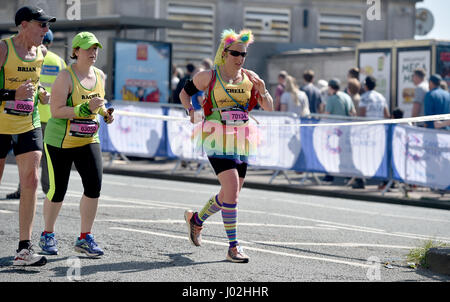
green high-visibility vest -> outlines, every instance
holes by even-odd
[[[67,67],[63,59],[56,54],[48,50],[43,63],[40,78],[40,85],[44,87],[47,92],[51,93],[51,89],[52,85],[56,78],[59,72]],[[38,106],[39,110],[40,118],[41,122],[47,123],[51,116],[50,108],[49,104],[44,105],[39,102]]]

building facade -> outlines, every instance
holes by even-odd
[[[302,48],[341,47],[355,47],[359,42],[399,39],[413,39],[415,28],[415,4],[421,0],[313,0],[186,0],[65,0],[2,0],[0,15],[2,22],[13,21],[15,11],[22,5],[33,4],[42,7],[47,13],[55,16],[59,19],[81,18],[81,19],[113,15],[147,17],[181,21],[184,25],[179,29],[132,29],[119,32],[103,30],[95,33],[105,46],[109,38],[117,37],[133,39],[155,40],[171,42],[173,46],[172,62],[183,67],[188,62],[199,63],[204,57],[213,59],[223,29],[230,28],[237,29],[248,28],[253,31],[256,41],[250,50],[250,55],[247,60],[246,67],[254,70],[267,80],[273,81],[269,68],[268,58],[277,54]],[[55,46],[57,52],[67,56],[67,46],[75,32],[55,33],[61,41],[66,41]],[[101,69],[109,64],[107,55],[101,55],[97,64]],[[367,16],[376,9],[375,19]]]

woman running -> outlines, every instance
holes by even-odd
[[[95,36],[88,32],[81,32],[72,39],[72,59],[76,59],[75,63],[59,73],[52,87],[51,104],[51,111],[52,117],[48,122],[44,137],[44,147],[46,151],[48,166],[50,187],[44,202],[44,214],[45,228],[40,240],[40,246],[46,254],[57,254],[58,250],[54,232],[56,220],[67,190],[72,163],[74,164],[81,177],[84,190],[80,203],[81,229],[81,235],[76,239],[75,250],[91,257],[100,256],[104,253],[94,240],[91,231],[97,211],[102,179],[102,158],[98,135],[99,123],[97,114],[102,115],[107,123],[113,122],[113,116],[106,109],[104,105],[105,85],[105,76],[102,71],[93,66],[98,56],[98,48],[102,46]]]
[[[249,157],[254,153],[256,131],[249,124],[249,112],[258,104],[266,111],[273,111],[273,100],[266,88],[263,80],[254,72],[243,68],[248,47],[253,41],[253,36],[250,30],[243,30],[238,34],[231,29],[223,31],[220,45],[216,53],[214,70],[207,70],[197,73],[192,80],[187,82],[180,94],[180,98],[194,124],[194,109],[190,101],[190,97],[199,91],[208,91],[203,107],[205,118],[201,125],[201,138],[202,145],[217,176],[221,186],[220,192],[211,198],[199,212],[185,211],[185,218],[188,228],[189,240],[196,246],[201,246],[201,232],[203,224],[207,218],[217,212],[221,211],[226,232],[229,242],[229,247],[226,259],[233,262],[246,263],[250,260],[244,252],[237,239],[237,228],[238,196],[244,182]]]

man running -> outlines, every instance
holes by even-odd
[[[0,76],[3,80],[0,84],[0,171],[3,171],[6,156],[12,146],[16,158],[21,186],[21,191],[19,207],[19,245],[12,265],[44,265],[47,261],[46,257],[36,254],[32,247],[31,236],[37,198],[38,174],[40,161],[42,153],[42,135],[37,104],[39,98],[42,103],[48,103],[48,97],[42,93],[38,93],[39,79],[42,66],[47,51],[45,46],[41,45],[44,37],[49,28],[49,22],[56,22],[55,18],[47,15],[42,9],[34,6],[24,6],[17,11],[15,17],[15,23],[18,28],[18,34],[0,42]]]

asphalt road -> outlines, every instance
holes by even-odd
[[[199,210],[209,198],[218,190],[218,186],[104,174],[102,194],[93,233],[98,243],[106,253],[101,259],[89,259],[73,251],[73,244],[79,233],[79,200],[82,190],[81,179],[73,170],[65,201],[56,225],[56,236],[59,242],[59,256],[49,256],[49,263],[43,267],[18,268],[11,265],[18,238],[18,200],[5,200],[5,194],[16,190],[18,178],[16,165],[7,164],[0,189],[0,281],[29,281],[33,282],[58,281],[74,281],[215,282],[281,282],[330,281],[450,281],[450,276],[438,275],[424,269],[411,269],[406,263],[406,255],[413,248],[420,246],[428,239],[450,243],[450,211],[443,210],[277,192],[244,188],[240,196],[238,237],[251,261],[247,264],[237,264],[226,262],[227,241],[220,214],[213,215],[204,226],[202,247],[193,247],[188,240],[183,215],[185,209]],[[44,195],[40,191],[33,232],[33,241],[38,252],[39,233],[43,230],[42,204]]]

